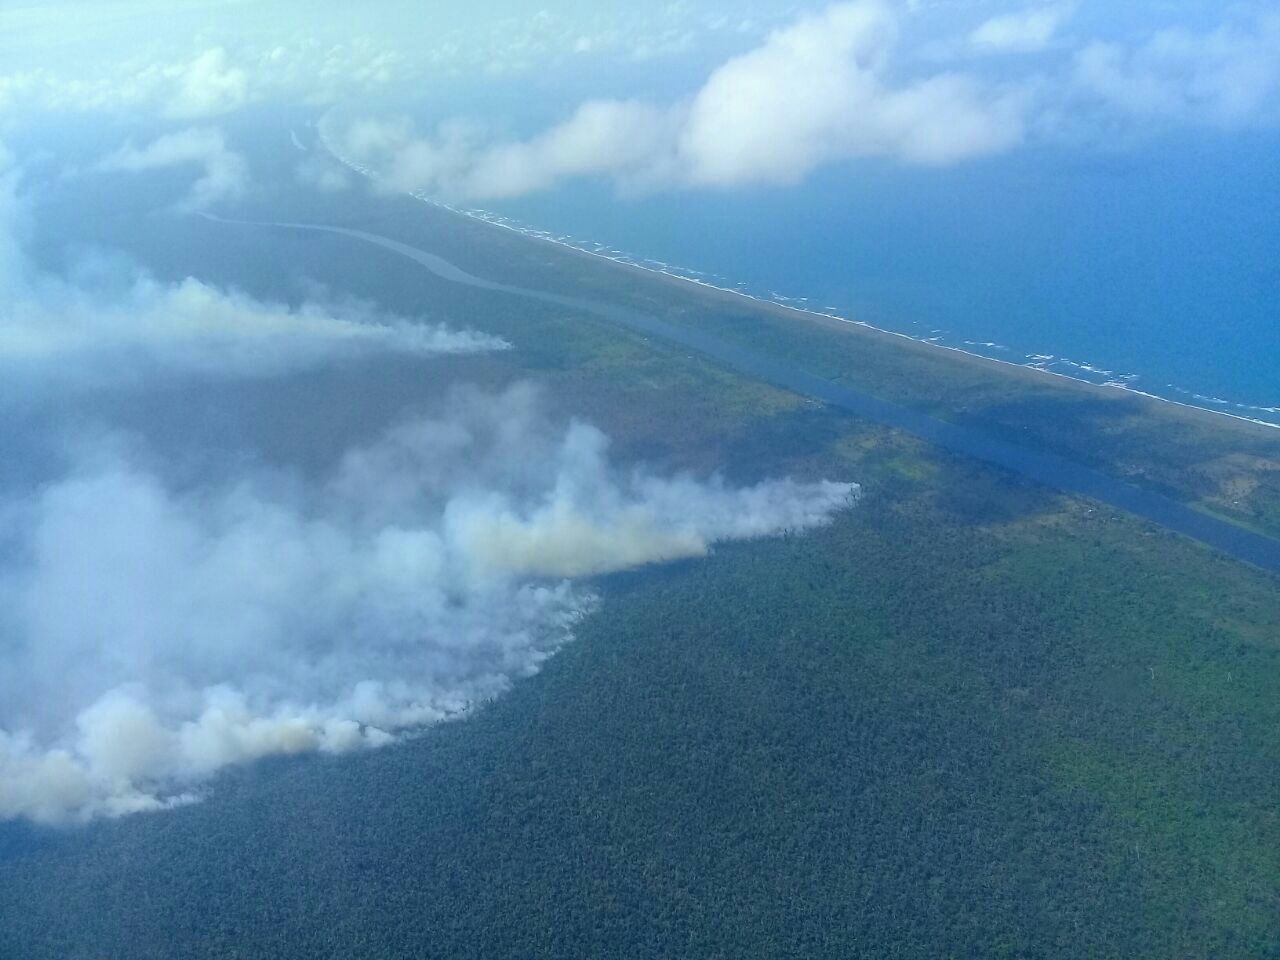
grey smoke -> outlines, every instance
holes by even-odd
[[[315,482],[248,473],[187,491],[170,488],[122,444],[105,441],[83,450],[67,475],[0,508],[0,793],[0,817],[62,822],[155,809],[191,801],[218,769],[264,756],[312,751],[343,752],[382,746],[404,732],[459,715],[540,668],[598,601],[582,577],[707,553],[715,543],[822,525],[857,495],[855,484],[780,480],[737,489],[720,482],[620,468],[610,463],[607,438],[585,423],[555,424],[542,413],[536,390],[519,385],[503,393],[457,392],[433,416],[404,423],[345,457],[330,477]]]

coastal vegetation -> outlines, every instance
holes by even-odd
[[[1155,527],[733,374],[699,357],[575,312],[443,284],[405,260],[361,250],[338,237],[239,233],[236,248],[204,261],[251,287],[280,283],[268,264],[290,261],[387,310],[478,326],[515,344],[511,353],[454,360],[445,374],[413,366],[317,374],[284,398],[244,392],[241,402],[283,418],[341,377],[363,384],[328,427],[333,448],[457,383],[534,379],[561,413],[586,417],[613,436],[618,457],[746,481],[764,476],[833,477],[862,483],[862,501],[820,532],[722,547],[710,558],[599,579],[603,603],[546,669],[467,718],[360,757],[282,759],[223,774],[200,804],[57,833],[20,824],[0,825],[0,955],[28,958],[607,957],[1266,957],[1280,951],[1280,593],[1276,579]],[[470,272],[535,287],[589,288],[780,354],[888,398],[1066,454],[1270,531],[1276,527],[1276,441],[1260,429],[1085,388],[700,294],[404,202],[388,200],[357,225],[441,251]],[[203,429],[218,418],[201,404],[171,404],[172,430]],[[169,222],[146,242],[170,249],[163,232],[212,228]]]
[[[423,205],[394,203],[375,217],[378,230],[427,247],[446,245],[451,259],[481,275],[496,250],[500,252],[502,282],[584,295],[631,306],[708,332],[860,391],[956,423],[980,427],[983,431],[1029,448],[1055,453],[1271,536],[1280,538],[1280,429],[1241,418],[1166,402],[1114,387],[1097,386],[1010,363],[1001,363],[815,314],[805,313],[616,263]]]

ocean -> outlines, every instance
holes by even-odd
[[[1280,163],[1280,133],[1214,133],[1163,138],[1112,150],[1062,145],[1026,149],[1001,158],[937,171],[862,160],[821,170],[798,187],[726,192],[693,191],[638,197],[618,196],[608,185],[578,183],[540,195],[484,206],[496,215],[580,246],[795,305],[842,316],[980,354],[1280,424]]]

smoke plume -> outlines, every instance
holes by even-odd
[[[574,623],[597,603],[585,576],[706,554],[715,543],[822,525],[857,493],[849,483],[773,481],[742,489],[687,476],[666,477],[611,465],[606,437],[585,423],[556,424],[541,413],[536,390],[519,385],[501,394],[457,391],[434,416],[403,423],[366,447],[349,451],[329,477],[314,481],[248,472],[192,489],[171,489],[122,444],[105,441],[82,450],[64,477],[0,507],[0,793],[0,817],[62,822],[157,809],[192,800],[219,769],[269,755],[349,751],[385,745],[401,733],[461,714],[532,673],[569,638]]]
[[[429,355],[483,352],[509,348],[500,338],[430,322],[383,315],[368,307],[307,302],[296,305],[267,302],[191,278],[175,283],[164,283],[107,255],[82,260],[77,281],[39,269],[26,253],[30,209],[21,192],[22,170],[0,148],[0,393],[27,398],[53,390],[146,381],[148,375],[270,376],[355,356],[382,353]]]

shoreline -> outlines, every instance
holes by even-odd
[[[413,261],[445,281],[499,294],[513,295],[552,306],[573,308],[648,338],[656,338],[712,360],[737,373],[827,405],[888,428],[900,430],[941,449],[981,461],[1070,496],[1083,497],[1148,522],[1265,571],[1280,574],[1280,540],[1197,507],[1196,501],[1132,483],[1127,477],[1086,465],[1069,455],[1022,444],[991,434],[980,425],[957,423],[910,406],[905,406],[816,374],[708,331],[663,319],[660,313],[649,313],[608,300],[590,299],[490,280],[469,273],[432,252],[383,235],[349,227],[311,223],[227,220],[204,214],[210,220],[255,227],[280,228],[331,233],[376,246]]]
[[[660,267],[649,266],[622,252],[593,241],[593,246],[609,249],[610,253],[591,250],[545,231],[523,225],[489,211],[458,208],[418,192],[404,192],[403,196],[489,226],[498,227],[530,240],[546,242],[564,250],[610,263],[618,267],[672,283],[693,285],[701,292],[724,299],[745,300],[757,307],[801,317],[840,329],[855,327],[870,334],[893,338],[919,348],[936,348],[972,362],[997,364],[1009,371],[1021,371],[1033,375],[1050,375],[1076,387],[1100,392],[1111,398],[1118,394],[1150,400],[1193,413],[1228,418],[1236,423],[1280,431],[1280,421],[1273,421],[1169,397],[1134,387],[1123,381],[1113,380],[1100,383],[1040,365],[993,357],[931,338],[922,338],[840,315],[801,307],[780,300],[717,284],[680,272],[668,265]],[[323,130],[323,118],[316,125],[318,142],[333,159],[370,182],[377,180],[373,171],[343,156],[333,147]],[[1170,389],[1191,393],[1175,386]],[[1087,365],[1079,365],[1086,369],[1097,369]],[[1262,412],[1271,408],[1255,408]]]
[[[634,261],[592,251],[531,229],[505,222],[486,212],[459,209],[438,201],[412,194],[404,195],[460,216],[510,231],[532,240],[540,240],[572,252],[607,261],[616,266],[675,283],[693,284],[706,294],[718,295],[725,299],[745,299],[759,308],[799,315],[810,321],[833,323],[856,327],[868,333],[895,338],[918,347],[944,350],[972,361],[998,364],[1010,370],[1055,377],[1077,386],[1114,395],[1117,391],[1124,395],[1146,398],[1196,413],[1224,417],[1242,423],[1280,431],[1280,423],[1248,416],[1159,395],[1117,382],[1099,383],[1038,365],[992,357],[956,346],[873,325],[865,321],[799,307],[777,300],[722,286],[663,269],[648,267]]]

